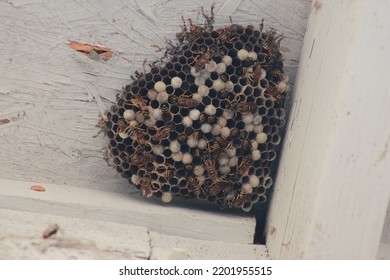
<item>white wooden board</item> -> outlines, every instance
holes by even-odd
[[[0,120],[7,119],[11,122],[0,125],[0,156],[4,164],[0,170],[0,178],[23,179],[115,191],[123,191],[127,186],[127,182],[105,163],[101,150],[108,141],[102,134],[94,138],[99,130],[95,125],[100,114],[114,102],[116,93],[130,81],[130,75],[136,70],[142,70],[142,63],[145,58],[151,62],[161,57],[162,53],[156,53],[151,44],[164,45],[164,37],[173,39],[180,28],[182,15],[193,18],[195,22],[203,23],[204,19],[198,13],[199,6],[204,6],[208,12],[212,1],[71,1],[29,1],[0,1]],[[280,1],[240,1],[216,1],[216,25],[220,26],[229,23],[229,15],[237,23],[258,25],[264,17],[266,27],[274,27],[286,36],[282,43],[287,48],[285,65],[293,80],[296,71],[310,4],[310,0]],[[84,43],[98,43],[113,49],[117,56],[105,62],[92,60],[66,46],[68,39]]]
[[[10,0],[0,2],[0,156],[2,163],[0,170],[0,179],[11,179],[0,183],[0,208],[39,213],[50,213],[67,218],[77,217],[94,219],[103,222],[108,220],[131,225],[143,226],[160,234],[175,234],[183,237],[215,241],[251,243],[254,230],[254,219],[207,209],[194,213],[199,206],[183,203],[176,203],[176,210],[155,200],[145,202],[138,194],[126,195],[136,190],[129,188],[126,180],[104,162],[102,150],[109,140],[101,134],[96,136],[100,129],[95,126],[100,115],[115,102],[115,96],[130,80],[130,76],[135,70],[142,71],[142,62],[146,59],[151,62],[161,57],[162,53],[156,53],[151,45],[155,44],[163,46],[165,38],[172,39],[180,29],[182,15],[202,24],[204,20],[198,13],[200,5],[208,12],[212,1],[204,0],[126,1],[92,0],[88,1],[62,0],[51,1],[39,0]],[[216,1],[216,27],[228,24],[230,15],[235,23],[258,25],[264,17],[266,28],[273,27],[285,35],[282,44],[285,48],[285,68],[294,81],[311,0],[289,0],[266,1],[238,0],[240,1]],[[70,40],[86,43],[101,44],[112,49],[115,54],[108,62],[91,59],[73,50],[66,45]],[[36,200],[28,190],[21,191],[13,185],[20,185],[20,180],[52,186],[52,193],[41,195]],[[177,212],[193,215],[193,220],[187,220]],[[83,193],[82,189],[93,189],[108,192],[87,192]],[[178,221],[169,229],[170,221],[174,216]],[[21,227],[16,213],[14,223]],[[225,226],[230,229],[219,233]],[[12,225],[12,220],[8,220],[7,226]],[[245,237],[236,234],[245,232]],[[249,253],[241,256],[256,256]]]
[[[388,51],[390,35],[389,1],[367,1],[315,1],[310,16],[295,87],[295,98],[282,156],[271,207],[267,244],[271,258],[336,259],[376,259],[381,238],[387,239],[388,234],[382,233],[390,196],[390,159],[388,151],[390,139],[390,78],[388,69],[390,62]]]

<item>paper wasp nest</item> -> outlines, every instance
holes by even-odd
[[[112,157],[115,168],[121,174],[146,197],[157,196],[167,203],[176,196],[210,201],[224,207],[240,207],[245,211],[249,211],[254,203],[266,201],[266,193],[272,184],[270,165],[275,159],[277,148],[281,140],[280,129],[285,123],[285,112],[283,108],[287,87],[287,77],[283,70],[282,56],[279,50],[280,37],[273,31],[264,31],[260,28],[235,24],[214,30],[195,25],[190,21],[189,29],[184,28],[177,36],[178,44],[167,49],[167,61],[161,66],[152,65],[150,72],[138,75],[136,80],[126,86],[117,104],[112,107],[108,115],[107,129],[110,140],[108,149]]]

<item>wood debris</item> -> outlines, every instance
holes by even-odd
[[[55,234],[56,234],[59,229],[59,226],[56,224],[50,226],[46,229],[45,229],[42,236],[46,239]]]
[[[96,59],[101,59],[105,61],[109,59],[113,56],[113,51],[109,48],[99,45],[90,44],[86,43],[81,43],[74,41],[69,41],[68,46],[77,51],[86,54],[89,58]]]
[[[46,190],[43,186],[37,185],[33,185],[32,187],[31,185],[31,190],[37,191],[40,192],[45,192]]]

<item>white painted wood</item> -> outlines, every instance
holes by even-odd
[[[203,5],[208,12],[212,1],[138,1],[109,1],[105,0],[83,1],[66,0],[48,1],[32,1],[13,0],[0,2],[0,111],[0,119],[11,119],[9,123],[0,125],[0,156],[4,164],[0,170],[0,178],[21,179],[116,191],[125,191],[128,183],[104,162],[101,150],[109,141],[101,135],[94,137],[100,131],[95,125],[100,114],[114,102],[116,93],[130,81],[130,74],[142,70],[142,62],[146,58],[150,63],[161,57],[163,53],[156,53],[151,44],[164,45],[164,37],[173,39],[180,28],[182,15],[193,18],[195,22],[203,23],[204,19],[197,11]],[[237,23],[258,25],[263,17],[267,27],[273,27],[285,34],[286,39],[281,42],[290,50],[285,53],[287,69],[292,79],[295,75],[310,4],[310,0],[278,1],[259,1],[241,0],[228,2],[216,1],[216,27],[229,23],[229,15]],[[117,56],[105,62],[92,60],[66,46],[68,40],[90,43],[99,43],[112,49]]]
[[[20,211],[0,209],[0,259],[117,259],[148,259],[151,251],[149,242],[150,238],[146,228],[124,224],[80,218],[59,216],[45,213],[37,213],[34,211]],[[46,239],[42,238],[44,230],[56,223],[59,228],[57,233]]]
[[[389,202],[386,217],[382,232],[381,242],[379,247],[377,259],[386,259],[390,260],[390,200]]]
[[[165,205],[155,200],[147,203],[138,196],[125,196],[121,194],[85,188],[44,184],[46,192],[37,192],[30,189],[33,183],[20,181],[0,179],[0,259],[237,259],[267,259],[267,253],[265,245],[250,245],[253,239],[254,219],[240,215],[233,215],[213,210],[206,211],[183,206]],[[43,230],[56,223],[60,228],[57,234],[47,239],[42,238]]]
[[[247,259],[256,260],[261,260],[268,259],[268,253],[265,245],[242,244],[234,243],[236,244],[217,241],[194,240],[193,239],[167,235],[151,231],[149,233],[152,246],[151,247],[151,253],[150,258],[159,260],[168,259],[188,259],[192,260],[205,259],[210,259],[211,255],[214,259],[223,260],[243,260]]]
[[[295,97],[277,179],[269,217],[267,243],[271,258],[294,259],[376,259],[390,196],[390,157],[388,150],[390,139],[390,77],[388,69],[390,62],[388,47],[390,43],[390,19],[388,15],[390,8],[390,1],[316,1],[310,15],[294,91]]]
[[[0,2],[0,120],[9,120],[8,124],[0,121],[0,156],[2,163],[0,170],[0,179],[11,179],[0,181],[0,208],[41,214],[50,213],[64,219],[77,217],[99,222],[114,222],[145,227],[160,234],[173,234],[188,238],[231,243],[251,244],[254,231],[254,219],[188,202],[173,202],[169,207],[156,200],[145,201],[138,194],[126,195],[133,191],[122,177],[104,162],[102,150],[108,140],[101,135],[95,137],[99,130],[95,125],[100,115],[115,102],[115,96],[130,80],[129,76],[136,70],[141,71],[144,58],[151,63],[163,55],[154,51],[152,44],[164,46],[164,38],[172,39],[180,29],[182,15],[199,23],[205,21],[197,12],[201,5],[208,11],[212,2],[208,0],[127,1],[123,0],[115,1],[100,0],[80,1],[70,0],[42,1],[9,0]],[[262,1],[240,0],[239,1],[216,1],[216,27],[228,24],[230,15],[235,23],[258,25],[264,17],[266,28],[272,27],[284,34],[285,60],[286,71],[294,81],[311,0],[294,0]],[[70,40],[86,43],[101,44],[112,49],[116,53],[113,58],[107,61],[92,60],[65,45]],[[28,182],[39,182],[50,188],[43,194],[29,191],[19,180]],[[198,252],[193,256],[214,258],[212,254]],[[8,219],[7,228],[12,224],[12,219]],[[15,258],[27,256],[15,254]],[[19,213],[14,220],[17,225]],[[91,258],[97,256],[91,253]]]
[[[187,207],[179,204],[165,204],[156,199],[147,200],[136,193],[127,195],[84,188],[50,184],[42,184],[46,188],[46,192],[37,192],[30,189],[33,183],[29,182],[0,179],[0,204],[2,209],[48,213],[54,215],[74,217],[102,221],[106,221],[132,225],[142,226],[148,229],[166,234],[193,238],[203,240],[248,244],[253,241],[255,222],[253,218],[246,215],[238,215],[231,211],[218,210],[204,206],[202,210],[194,204],[187,203]]]

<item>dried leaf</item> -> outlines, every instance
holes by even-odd
[[[10,120],[8,119],[1,119],[0,121],[0,125],[6,124],[10,122]]]
[[[69,41],[68,46],[75,50],[79,52],[85,53],[88,57],[93,58],[95,57],[94,54],[98,54],[99,57],[104,60],[107,60],[113,56],[113,51],[109,48],[103,46],[91,44],[87,44],[81,43],[74,41]]]
[[[43,238],[48,238],[53,235],[56,234],[59,229],[59,226],[56,224],[49,226],[48,228],[44,230],[43,234]]]
[[[31,190],[37,191],[39,192],[43,192],[47,190],[42,186],[38,185],[33,185],[32,187],[31,185]]]

